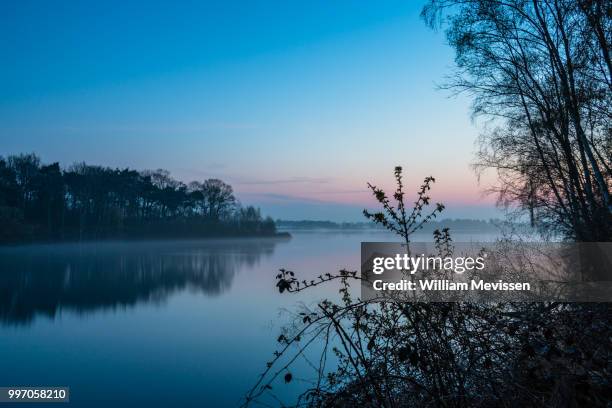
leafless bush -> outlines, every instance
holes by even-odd
[[[551,303],[516,304],[432,303],[408,303],[399,299],[363,300],[351,293],[351,284],[365,279],[355,271],[343,270],[336,274],[326,274],[313,281],[300,281],[294,272],[281,269],[277,276],[277,287],[281,293],[296,293],[338,280],[340,301],[322,300],[311,310],[301,311],[294,325],[278,337],[279,348],[254,386],[245,397],[244,406],[254,405],[268,396],[274,396],[276,389],[293,380],[292,365],[314,349],[319,350],[319,358],[312,365],[314,372],[311,387],[297,397],[294,406],[321,407],[393,407],[416,406],[456,407],[479,406],[605,406],[610,400],[610,310],[607,304],[586,305]],[[383,211],[365,215],[400,235],[406,243],[410,243],[410,235],[444,208],[438,204],[429,212],[430,199],[428,193],[434,178],[427,178],[417,195],[417,199],[411,211],[406,210],[400,167],[394,171],[398,187],[393,196],[394,204],[381,189],[370,186]],[[437,231],[433,236],[440,252],[453,250],[449,231]],[[329,367],[329,355],[336,357],[337,363]]]

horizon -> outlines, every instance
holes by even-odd
[[[315,0],[306,2],[228,0],[48,2],[0,2],[0,94],[0,340],[0,402],[69,403],[75,407],[376,407],[587,406],[611,408],[612,302],[612,80],[610,0],[441,0],[364,2]]]
[[[445,203],[448,217],[489,218],[501,215],[492,196],[482,195],[493,179],[485,175],[480,186],[470,164],[479,127],[471,122],[467,97],[448,98],[450,93],[436,89],[436,83],[442,83],[455,58],[442,33],[429,30],[419,17],[420,5],[391,1],[374,10],[361,5],[319,2],[305,5],[276,2],[255,8],[247,3],[174,8],[167,16],[163,4],[152,4],[143,22],[138,19],[139,6],[118,3],[104,12],[94,5],[32,7],[29,3],[3,6],[1,36],[12,40],[0,45],[4,55],[15,63],[0,68],[0,137],[3,141],[2,156],[35,151],[44,163],[57,162],[64,168],[75,162],[138,170],[164,168],[182,182],[218,177],[232,185],[242,203],[257,206],[274,218],[324,218],[340,222],[361,220],[361,210],[373,204],[365,183],[370,182],[385,188],[392,185],[393,165],[402,165],[406,171],[406,191],[416,190],[425,176],[436,177],[431,199]],[[227,28],[223,22],[240,22]],[[83,26],[93,19],[97,24]],[[385,144],[376,141],[384,136]]]
[[[364,221],[363,210],[367,209],[371,210],[375,204],[372,197],[365,205],[328,202],[305,198],[296,205],[294,197],[271,193],[267,194],[271,200],[262,205],[240,200],[240,191],[234,191],[239,203],[246,206],[252,205],[262,210],[264,216],[269,216],[276,220],[293,221],[329,221],[337,223],[351,223]],[[484,221],[501,218],[504,214],[503,209],[485,204],[481,206],[460,205],[453,208],[445,208],[441,219],[479,220]],[[135,170],[139,172],[158,170],[167,170],[158,168],[144,169],[136,169],[129,167],[113,167],[95,163],[85,163],[88,165],[121,170],[126,169]],[[84,163],[81,161],[74,161],[70,166],[57,162],[62,170],[67,170],[73,165]],[[187,186],[192,180],[177,180]],[[22,152],[16,154],[33,154],[40,158],[36,152]],[[41,157],[41,164],[46,165],[56,162],[45,162]],[[370,190],[366,189],[367,195],[371,196]],[[0,158],[6,158],[7,156],[0,154]],[[287,214],[286,218],[277,214]],[[170,172],[170,178],[175,176]],[[290,205],[284,205],[286,201]]]

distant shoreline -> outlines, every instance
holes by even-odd
[[[511,226],[523,230],[530,230],[531,228],[527,223],[510,223],[496,219],[485,220],[463,219],[443,219],[439,221],[432,221],[419,230],[421,232],[432,232],[437,229],[449,228],[453,232],[488,232],[499,233],[503,226]],[[274,222],[278,230],[283,231],[331,230],[338,231],[386,231],[385,229],[370,222],[344,222],[340,223],[331,221],[321,220],[283,220],[279,219]]]

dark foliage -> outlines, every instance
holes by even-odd
[[[304,359],[313,370],[312,378],[303,379],[309,386],[296,400],[294,406],[317,407],[488,407],[547,406],[552,407],[607,406],[612,399],[610,372],[612,324],[609,304],[509,303],[411,303],[401,294],[370,300],[355,298],[351,291],[351,283],[366,280],[354,271],[341,270],[338,274],[325,274],[312,281],[299,280],[294,272],[283,269],[275,276],[280,293],[295,293],[334,281],[340,284],[340,301],[321,300],[312,308],[304,306],[292,325],[285,328],[278,340],[279,345],[258,381],[245,398],[244,407],[271,400],[280,401],[274,394],[279,378],[286,377],[297,359]],[[427,194],[433,178],[426,179],[411,210],[406,210],[401,180],[401,168],[396,168],[397,189],[394,204],[382,190],[371,186],[375,198],[382,206],[382,211],[365,215],[399,234],[406,243],[410,243],[410,234],[443,209],[439,205],[428,211],[429,198]],[[448,256],[453,250],[450,231],[444,230],[434,232],[435,245],[440,256]],[[336,361],[330,364],[330,356]]]
[[[186,185],[172,178],[166,170],[147,171],[141,172],[129,169],[115,169],[78,163],[63,171],[57,163],[43,165],[35,154],[23,154],[0,159],[0,242],[19,242],[37,240],[60,240],[122,238],[187,237],[249,235],[273,235],[277,232],[274,222],[271,218],[264,219],[257,208],[240,206],[233,194],[232,187],[218,179],[211,179]]]
[[[494,169],[499,177],[499,185],[492,190],[499,195],[500,205],[515,206],[542,230],[563,234],[569,239],[580,241],[607,241],[612,240],[612,116],[612,3],[608,0],[429,0],[422,14],[430,25],[444,27],[450,44],[456,51],[456,70],[445,86],[454,91],[467,93],[473,99],[473,114],[490,122],[481,137],[476,169]]]

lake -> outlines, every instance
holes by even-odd
[[[0,386],[70,386],[70,406],[85,407],[179,406],[222,407],[236,406],[264,368],[276,346],[276,338],[299,301],[308,305],[325,296],[334,296],[333,287],[293,295],[279,294],[275,286],[275,276],[279,268],[285,267],[307,279],[343,268],[358,269],[361,241],[392,241],[395,237],[383,231],[370,230],[353,232],[323,231],[295,231],[290,239],[227,239],[188,241],[109,242],[0,247]],[[289,402],[306,385],[297,378],[295,382],[279,385],[278,394]],[[455,234],[454,241],[491,240],[490,234]],[[414,238],[429,242],[430,235]]]

